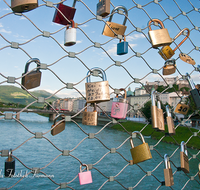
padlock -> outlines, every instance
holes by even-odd
[[[123,55],[128,53],[128,41],[127,43],[126,39],[124,35],[124,40],[122,43],[120,39],[120,41],[117,45],[117,55]]]
[[[157,104],[157,113],[158,125],[158,129],[162,131],[165,131],[165,127],[164,120],[163,110],[162,110],[160,101],[158,99]]]
[[[165,27],[164,29],[164,24],[158,19],[154,19],[150,20],[148,24],[149,30],[149,32],[148,32],[151,43],[152,43],[152,47],[155,48],[166,45],[170,45],[172,42],[172,40],[169,34],[167,29]],[[162,29],[155,30],[151,30],[151,26],[149,25],[153,22],[156,22],[161,25]]]
[[[11,156],[12,152],[11,148],[8,153],[8,157],[5,162],[5,169],[4,173],[5,177],[10,177],[11,178],[15,173],[15,159]]]
[[[200,97],[199,90],[195,88],[195,85],[193,81],[188,73],[186,73],[186,76],[192,90],[191,89],[190,93],[195,104],[197,109],[199,109],[200,107]]]
[[[13,11],[14,12],[20,13],[29,11],[34,9],[38,7],[38,0],[11,0],[11,8]]]
[[[67,6],[62,3],[59,3],[57,6],[57,8],[54,15],[53,22],[64,25],[70,24],[70,20],[73,20],[76,10],[75,8],[76,2],[78,0],[74,0],[73,2],[73,6],[71,7]]]
[[[50,127],[54,129],[51,130],[51,135],[53,135],[53,136],[58,134],[61,133],[64,129],[65,131],[65,124],[64,115],[59,115],[61,114],[57,115],[57,117],[55,117],[53,125]],[[57,121],[58,120],[60,121]],[[62,120],[64,121],[61,121]]]
[[[99,0],[99,3],[97,5],[97,15],[104,17],[110,14],[110,0]]]
[[[165,65],[163,67],[163,75],[168,75],[172,74],[176,72],[176,63],[175,59],[171,58],[173,59],[169,59],[165,61]]]
[[[156,91],[154,90],[152,90],[151,93],[151,104],[152,102],[151,109],[151,114],[152,128],[158,129],[159,128],[158,121],[157,116],[158,118],[157,112],[157,108],[155,98],[156,100],[155,95]]]
[[[179,37],[186,29],[187,31],[187,35],[178,45],[173,51],[170,46],[166,46],[162,47],[162,48],[159,52],[159,53],[164,60],[170,59],[175,53],[174,53],[186,40],[189,36],[190,34],[190,30],[187,28],[185,28],[179,32],[174,38],[173,41]]]
[[[85,105],[86,107],[83,113],[82,118],[82,124],[85,125],[89,125],[96,126],[98,121],[97,118],[98,118],[96,108],[96,104],[94,103],[92,104],[94,108],[93,112],[88,112],[87,109],[87,102]]]
[[[199,162],[198,169],[199,171],[198,172],[199,180],[200,178],[200,164]]]
[[[96,67],[95,67],[88,71],[86,81],[85,87],[86,91],[86,102],[89,103],[96,103],[100,102],[109,101],[110,100],[109,85],[108,80],[107,82],[105,71],[100,68]],[[90,75],[95,72],[99,74],[99,73],[103,75],[102,76],[103,81],[95,82],[91,82]]]
[[[190,64],[195,65],[196,64],[195,60],[188,55],[184,53],[180,53],[179,56],[180,59],[185,62]]]
[[[25,86],[26,89],[30,89],[35,88],[39,86],[40,86],[41,78],[41,73],[39,68],[38,67],[35,71],[31,71],[29,74],[28,71],[30,63],[35,62],[37,65],[37,67],[40,66],[40,62],[39,59],[35,58],[33,58],[28,61],[27,62],[25,66],[25,71],[22,75],[22,79],[21,84],[23,85],[22,88],[23,90]],[[23,75],[25,75],[24,77]]]
[[[135,147],[134,146],[132,138],[130,138],[131,147],[130,151],[133,159],[133,164],[137,164],[137,163],[145,161],[152,158],[151,152],[150,151],[148,143],[146,143],[142,134],[138,131],[134,131],[132,134],[132,137],[134,133],[139,134],[143,143],[144,144],[141,144]]]
[[[80,185],[83,185],[88,184],[93,182],[92,178],[91,171],[89,171],[88,165],[84,164],[80,166],[80,173],[78,173]],[[82,172],[82,166],[85,166],[87,170],[86,172]]]
[[[174,122],[169,109],[169,105],[166,105],[166,109],[167,117],[166,117],[168,129],[168,133],[171,134],[175,134]]]
[[[126,99],[127,94],[125,89],[122,88],[118,90],[123,91],[124,91],[124,98],[118,98],[118,94],[116,97],[116,98],[113,99],[111,111],[111,117],[119,119],[125,119],[126,117],[126,115],[128,107],[128,101]]]
[[[164,159],[165,167],[164,172],[165,186],[170,186],[174,185],[174,181],[173,177],[172,168],[171,169],[169,158],[167,154],[164,155]]]
[[[182,172],[183,170],[185,173],[189,173],[189,165],[188,154],[186,144],[183,140],[181,143],[180,159],[180,160]]]
[[[121,35],[123,36],[127,27],[125,25],[127,20],[128,14],[128,13],[127,9],[123,6],[119,6],[115,7],[112,11],[109,19],[109,21],[107,21],[104,27],[103,32],[102,34],[106,36],[113,37],[115,37],[117,35]],[[125,13],[126,17],[124,18],[123,25],[116,23],[110,21],[112,21],[113,13],[114,15],[115,11],[119,11],[119,9],[123,9],[124,13]]]
[[[64,42],[65,47],[66,46],[71,46],[75,44],[76,44],[76,31],[75,24],[73,20],[69,20],[71,21],[71,26],[72,26],[70,29],[68,25],[65,31]]]
[[[186,105],[183,99],[181,99],[180,103],[178,103],[174,111],[175,112],[180,114],[187,115],[187,114],[189,110],[189,105]]]

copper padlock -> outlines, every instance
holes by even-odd
[[[26,89],[30,89],[35,88],[39,86],[40,86],[41,78],[41,73],[39,68],[38,68],[34,71],[29,72],[28,70],[29,68],[30,63],[35,62],[37,65],[37,67],[40,66],[40,62],[39,59],[35,58],[33,58],[28,61],[27,62],[25,66],[25,72],[21,75],[23,76],[21,81],[22,87],[23,90],[25,86]]]
[[[170,110],[169,109],[169,105],[166,105],[167,118],[165,119],[167,120],[168,132],[170,134],[175,134],[174,122],[172,117],[171,116]]]
[[[168,75],[172,74],[176,72],[176,63],[175,59],[171,58],[173,59],[169,59],[165,61],[165,65],[163,67],[163,75]]]
[[[181,144],[180,159],[182,172],[183,170],[185,173],[189,173],[189,165],[188,154],[186,144],[183,140],[181,143]]]
[[[166,45],[170,45],[172,42],[172,41],[171,37],[170,37],[167,29],[165,27],[164,29],[164,24],[158,19],[153,19],[151,20],[150,20],[148,24],[149,30],[149,32],[148,32],[150,40],[152,44],[152,47],[155,48]],[[161,25],[162,29],[155,30],[151,30],[151,26],[149,25],[153,22],[156,22]]]
[[[86,102],[85,107],[86,107],[83,113],[82,118],[82,124],[85,125],[89,125],[96,126],[98,121],[97,119],[98,115],[97,117],[96,104],[94,103],[92,104],[94,108],[93,112],[88,112],[87,109],[87,104]]]
[[[99,15],[103,17],[104,17],[110,14],[110,0],[99,0],[99,3],[97,5],[97,15]]]
[[[103,32],[102,34],[106,36],[113,37],[115,37],[117,35],[121,35],[123,36],[127,27],[125,25],[127,20],[128,14],[128,13],[127,9],[123,6],[119,6],[115,7],[112,11],[109,19],[109,21],[107,21],[104,27]],[[125,13],[126,17],[124,18],[123,25],[116,23],[110,21],[112,21],[113,13],[114,15],[115,11],[119,11],[119,9],[122,9]]]
[[[165,168],[164,171],[165,185],[166,186],[170,186],[174,185],[174,181],[173,177],[172,168],[171,169],[169,158],[167,154],[165,154],[164,157]]]
[[[66,116],[62,115],[57,115],[57,117],[55,117],[53,125],[50,127],[54,129],[51,130],[51,135],[53,135],[53,136],[58,134],[62,132],[64,129],[65,131],[65,118],[64,117]],[[60,121],[55,121],[58,120]]]
[[[152,90],[151,93],[151,104],[152,102],[151,109],[151,114],[152,128],[157,129],[159,128],[158,121],[158,116],[157,111],[156,100],[155,102],[156,96],[155,98],[156,94],[155,96],[156,91],[154,90]]]
[[[195,65],[196,64],[195,60],[188,55],[184,53],[180,53],[179,56],[180,59],[185,62],[190,64]]]
[[[20,13],[29,11],[34,9],[38,7],[38,0],[11,0],[11,9],[15,12]]]
[[[162,110],[160,101],[158,99],[157,104],[157,113],[158,125],[158,129],[162,131],[165,131],[165,127],[164,120],[163,110]]]

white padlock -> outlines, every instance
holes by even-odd
[[[76,31],[75,24],[73,20],[69,20],[71,21],[71,26],[72,26],[70,29],[68,25],[67,28],[65,32],[64,41],[64,45],[67,46],[71,46],[75,44],[76,44]]]

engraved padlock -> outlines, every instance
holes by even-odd
[[[155,93],[157,92],[154,90],[152,90],[151,93],[151,104],[152,102],[151,109],[151,116],[152,128],[158,129],[159,128],[158,121],[157,116],[158,118],[157,112],[156,99],[155,95],[156,97]]]
[[[186,144],[183,140],[181,143],[180,159],[180,160],[182,172],[183,170],[185,173],[189,173],[189,165],[188,154]]]
[[[89,103],[96,103],[100,102],[109,101],[110,100],[109,85],[109,84],[106,77],[105,71],[100,68],[96,67],[95,67],[88,71],[86,81],[85,87],[86,91],[86,102]],[[91,82],[90,74],[98,74],[96,75],[97,77],[99,73],[100,75],[101,73],[103,81],[93,82]]]
[[[70,24],[70,20],[73,20],[76,10],[75,8],[76,2],[78,0],[74,0],[73,2],[73,6],[71,7],[67,6],[62,3],[60,3],[57,5],[57,9],[55,10],[54,19],[53,17],[53,22],[64,25]]]
[[[127,20],[128,14],[128,13],[127,9],[123,6],[119,6],[115,7],[112,11],[109,19],[109,21],[107,21],[104,27],[103,32],[102,34],[106,36],[113,37],[115,37],[117,35],[124,35],[125,31],[127,27],[125,25]],[[119,11],[119,9],[122,9],[124,12],[126,16],[125,17],[123,23],[123,25],[116,23],[110,21],[112,21],[113,13],[114,15],[115,11]]]
[[[53,125],[50,127],[54,129],[51,130],[51,135],[53,135],[53,136],[58,134],[62,132],[64,129],[65,131],[65,121],[64,117],[66,116],[62,115],[58,114],[60,115],[58,115],[55,117]]]
[[[166,45],[170,45],[172,43],[172,39],[169,34],[167,29],[163,27],[165,26],[164,25],[162,21],[158,19],[153,19],[151,20],[150,20],[148,24],[149,30],[149,32],[148,32],[151,43],[152,43],[152,47],[155,48]],[[152,30],[150,25],[152,22],[156,22],[161,25],[162,29]]]
[[[67,46],[71,46],[75,44],[76,44],[76,31],[75,24],[73,20],[69,20],[71,21],[71,27],[70,29],[69,24],[67,27],[65,31],[64,40],[64,45]]]
[[[120,41],[117,45],[117,55],[123,55],[128,53],[128,41],[127,43],[126,39],[124,35],[124,39],[123,43],[120,39]]]
[[[139,134],[143,143],[135,147],[134,146],[132,138],[130,138],[131,147],[130,151],[133,159],[133,164],[134,164],[145,161],[152,158],[152,157],[148,143],[146,143],[142,134],[138,131],[135,131],[132,133],[132,137],[134,133]]]
[[[158,129],[162,131],[165,131],[164,117],[162,108],[161,107],[161,103],[159,99],[157,102],[157,113],[158,125]]]
[[[22,86],[22,89],[24,89],[24,86],[26,89],[32,89],[32,88],[36,88],[37,87],[40,86],[40,82],[41,82],[41,72],[40,72],[40,69],[38,68],[36,70],[30,72],[28,71],[30,63],[35,62],[37,64],[37,67],[39,67],[40,66],[40,62],[38,58],[33,58],[28,61],[25,66],[25,72],[22,75],[23,77],[22,77],[21,83],[23,86]],[[23,76],[24,74],[25,76]]]
[[[166,109],[167,117],[166,117],[168,129],[168,133],[171,134],[175,134],[174,122],[169,109],[169,105],[166,105]]]
[[[186,105],[183,98],[182,98],[180,102],[181,103],[178,103],[174,111],[175,112],[180,114],[187,115],[187,114],[189,110],[189,105]]]
[[[165,186],[170,186],[174,185],[174,181],[173,177],[172,168],[171,169],[169,158],[167,154],[164,155],[164,159],[165,167],[164,172]]]
[[[95,109],[91,112],[88,112],[87,109],[87,104],[86,102],[85,107],[86,107],[83,113],[82,118],[82,124],[85,125],[89,125],[96,126],[98,121],[97,119],[98,117],[96,109],[96,104],[94,103],[92,104],[94,108]]]
[[[179,56],[180,59],[185,62],[190,64],[195,65],[196,64],[195,60],[188,55],[184,53],[180,53]]]
[[[15,173],[15,160],[12,156],[12,150],[10,149],[8,153],[8,157],[5,162],[5,166],[4,170],[5,168],[4,173],[5,177],[10,177],[11,178]]]
[[[191,89],[190,93],[195,104],[197,109],[199,109],[200,107],[200,96],[198,88],[197,90],[193,81],[188,73],[186,73],[186,76],[192,90]]]
[[[176,72],[176,60],[172,58],[173,59],[169,59],[165,61],[165,65],[163,67],[163,75],[168,75],[172,74]]]
[[[104,17],[110,14],[110,0],[99,0],[99,3],[97,5],[97,15]]]
[[[78,173],[78,174],[80,185],[83,185],[88,184],[93,182],[92,177],[91,171],[89,171],[88,165],[84,164],[83,163],[80,167],[80,173]],[[82,170],[82,166],[85,166],[87,170],[88,171],[84,172]]]
[[[13,11],[14,12],[20,13],[29,11],[34,9],[38,7],[38,0],[11,0],[11,8]]]
[[[186,29],[187,31],[187,36],[176,46],[174,50],[172,50],[170,46],[166,46],[162,47],[163,48],[159,51],[159,55],[160,54],[162,58],[166,60],[171,58],[175,53],[175,52],[186,40],[189,36],[190,34],[190,30],[187,28],[185,28],[179,32],[174,38],[173,41],[179,37]]]
[[[125,89],[122,88],[118,90],[123,91],[124,91],[124,97],[122,98],[118,98],[118,93],[116,97],[116,98],[113,99],[111,110],[111,117],[119,119],[125,119],[126,117],[128,106],[128,102],[126,98],[127,94]]]

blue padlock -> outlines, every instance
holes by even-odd
[[[124,40],[122,43],[120,39],[120,41],[117,45],[117,55],[123,55],[128,53],[128,41],[127,43],[125,38],[124,36]]]

